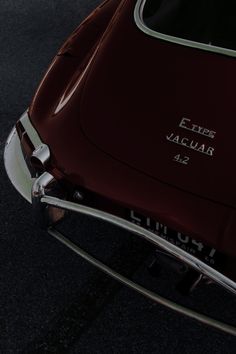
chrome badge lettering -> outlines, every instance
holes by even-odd
[[[179,127],[196,133],[213,139],[215,138],[216,132],[213,130],[207,129],[209,128],[202,127],[196,124],[193,124],[190,119],[183,117],[180,122]]]
[[[166,139],[170,142],[177,144],[181,146],[195,151],[204,154],[208,156],[213,157],[215,151],[214,147],[210,146],[206,143],[203,143],[191,138],[192,137],[182,136],[178,133],[173,133],[173,132],[166,135]],[[216,131],[201,126],[196,124],[192,123],[191,119],[190,119],[183,117],[180,122],[178,126],[183,129],[198,134],[207,138],[214,139],[216,135]],[[174,161],[182,162],[181,161],[183,160],[181,159],[176,160],[174,157]]]
[[[196,151],[207,155],[209,156],[213,156],[214,152],[214,148],[205,144],[201,144],[198,142],[194,140],[190,139],[186,137],[182,137],[173,133],[166,135],[166,139],[171,142]]]

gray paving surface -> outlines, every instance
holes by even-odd
[[[0,152],[1,156],[0,165],[0,354],[33,353],[213,353],[236,353],[236,339],[177,315],[118,285],[82,261],[35,227],[29,205],[18,195],[10,184],[5,173],[2,160],[4,143],[12,125],[29,104],[33,94],[42,75],[56,51],[69,34],[100,0],[33,0],[0,0]],[[109,226],[80,217],[79,223],[80,237],[82,242],[86,241],[110,260],[116,253],[121,264],[128,248],[118,241],[130,235]],[[216,315],[220,314],[229,320],[235,317],[235,300],[216,287],[212,287],[207,290],[201,288],[189,299],[179,298],[181,302],[191,304],[198,301],[202,310],[207,309]],[[139,266],[134,276],[144,282],[154,285],[155,281],[149,277],[144,266]],[[160,279],[160,291],[169,295],[173,289],[167,285],[167,275]],[[115,239],[110,252],[106,250],[106,240],[111,233]],[[134,246],[132,256],[137,260],[141,252],[139,246]]]

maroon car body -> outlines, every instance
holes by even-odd
[[[236,190],[234,186],[235,176],[233,168],[235,162],[235,124],[236,102],[234,96],[236,56],[234,48],[196,41],[191,38],[179,38],[177,34],[165,33],[149,27],[143,15],[150,3],[153,19],[164,1],[157,1],[155,7],[151,1],[121,0],[107,0],[94,11],[74,32],[58,52],[37,91],[27,113],[31,123],[42,141],[50,150],[50,159],[41,167],[62,184],[71,201],[70,191],[81,190],[91,196],[89,206],[96,206],[100,210],[125,219],[162,237],[186,252],[190,253],[235,282],[236,278],[235,262],[236,258]],[[20,120],[16,125],[22,148],[29,160],[35,148]],[[168,238],[168,229],[177,231],[175,240]],[[40,170],[36,160],[31,158],[31,167]],[[215,264],[217,258],[216,254],[221,254],[223,261]],[[11,180],[10,168],[5,164]]]

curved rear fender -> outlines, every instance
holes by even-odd
[[[103,34],[106,30],[117,9],[121,3],[119,0],[106,0],[89,15],[65,42],[55,57],[49,68],[45,74],[35,94],[29,109],[29,114],[33,122],[36,126],[48,117],[52,115],[65,91],[69,89],[72,84],[78,80],[90,58],[93,54]]]
[[[63,45],[59,51],[57,55],[68,55],[77,57],[82,59],[100,39],[110,22],[120,3],[120,0],[106,0],[91,13],[75,30]]]

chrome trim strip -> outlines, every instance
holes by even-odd
[[[150,36],[163,40],[177,44],[186,46],[188,47],[200,49],[206,51],[225,55],[233,57],[236,57],[236,52],[235,50],[214,46],[193,41],[172,36],[157,32],[149,28],[145,23],[143,17],[143,12],[146,1],[147,0],[138,0],[135,7],[134,14],[134,19],[136,24],[140,30]]]
[[[229,334],[236,336],[236,327],[230,325],[214,319],[205,315],[196,312],[190,309],[180,305],[157,294],[149,290],[138,284],[118,273],[100,261],[96,259],[92,256],[76,245],[68,239],[61,233],[57,230],[53,228],[49,228],[48,233],[63,244],[85,260],[96,267],[103,272],[108,275],[125,285],[141,294],[154,301],[164,306],[181,314],[217,329]]]
[[[41,198],[41,202],[54,207],[61,208],[66,210],[83,214],[94,217],[101,220],[105,221],[122,228],[135,234],[141,237],[157,246],[166,251],[183,262],[187,264],[196,270],[222,286],[236,295],[236,283],[216,270],[212,268],[203,262],[192,255],[174,245],[157,235],[139,226],[114,215],[98,210],[71,202],[50,196],[45,195]]]
[[[43,144],[36,130],[33,126],[31,122],[28,114],[28,110],[25,112],[24,112],[20,119],[20,121],[22,125],[27,133],[27,134],[35,148]]]

